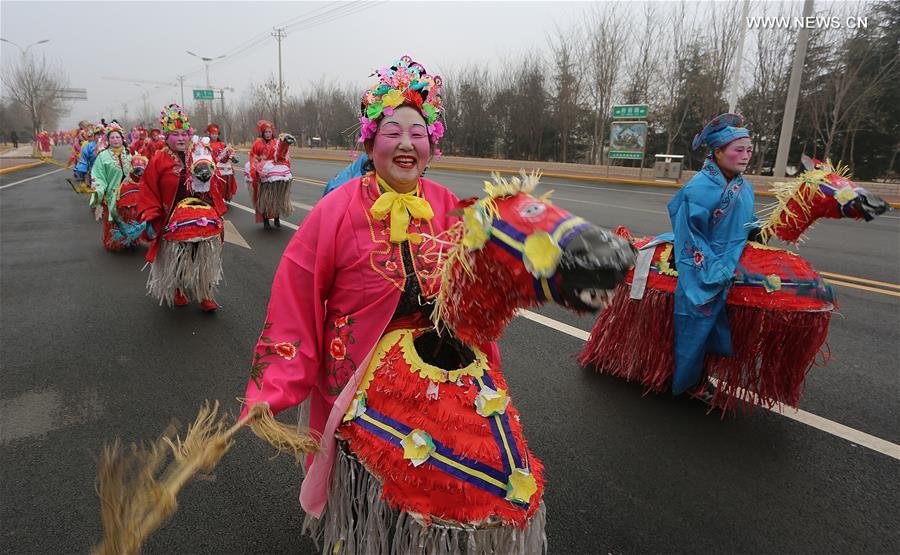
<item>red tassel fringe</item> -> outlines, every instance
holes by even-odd
[[[810,312],[781,310],[729,305],[727,309],[732,332],[732,357],[707,355],[704,369],[705,376],[717,379],[719,384],[711,406],[728,411],[743,406],[751,409],[754,404],[770,407],[780,403],[797,408],[806,375],[821,351],[824,362],[829,356],[824,349],[831,314],[829,310]],[[590,339],[578,359],[584,366],[593,366],[600,372],[642,383],[650,391],[657,393],[669,390],[674,369],[674,294],[648,288],[642,301],[629,299],[630,284],[624,283],[619,285],[612,303],[600,316],[593,328]]]

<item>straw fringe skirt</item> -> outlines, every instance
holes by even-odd
[[[392,508],[382,497],[381,483],[347,450],[346,444],[339,443],[328,504],[320,520],[307,515],[303,527],[321,546],[323,554],[372,555],[442,554],[463,555],[490,554],[533,555],[547,552],[546,523],[546,511],[543,502],[524,529],[498,524],[488,524],[476,527],[434,520],[429,524],[415,515]]]
[[[210,239],[196,242],[181,242],[162,240],[156,259],[151,265],[147,284],[148,294],[171,307],[174,301],[175,291],[180,290],[189,300],[196,301],[207,299],[213,299],[218,285],[223,276],[222,263],[222,239],[217,236]]]
[[[265,217],[283,217],[291,215],[293,211],[290,195],[292,182],[288,180],[260,183],[256,207],[258,212]]]

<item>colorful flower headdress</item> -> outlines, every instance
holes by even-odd
[[[118,132],[124,139],[126,134],[124,128],[120,124],[116,122],[112,122],[106,126],[105,131],[105,135],[108,137],[110,133],[114,132]]]
[[[377,121],[385,115],[391,115],[394,109],[400,106],[407,105],[418,109],[426,121],[432,142],[437,144],[444,133],[443,124],[438,120],[442,114],[442,77],[427,74],[423,66],[415,62],[408,56],[403,56],[391,66],[376,70],[374,74],[378,76],[379,82],[364,94],[361,101],[360,134],[360,142],[373,138],[377,129]]]
[[[177,131],[185,131],[193,135],[193,130],[191,127],[188,116],[184,113],[182,107],[174,103],[169,105],[161,111],[161,115],[160,122],[163,132],[167,134]]]

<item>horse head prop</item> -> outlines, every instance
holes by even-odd
[[[848,167],[840,164],[833,166],[830,161],[822,162],[804,155],[802,159],[806,171],[790,182],[774,184],[773,190],[778,200],[769,210],[768,216],[762,227],[761,233],[765,239],[775,236],[787,242],[795,243],[801,238],[804,231],[811,227],[815,221],[821,218],[850,218],[869,221],[891,209],[884,200],[849,180]]]
[[[613,292],[634,262],[635,251],[629,242],[552,204],[548,193],[540,197],[533,196],[540,175],[523,173],[508,180],[495,173],[492,182],[485,182],[486,198],[463,200],[456,211],[462,219],[437,240],[449,246],[442,264],[440,289],[433,317],[438,330],[448,326],[460,340],[479,343],[498,339],[517,310],[535,306],[551,301],[578,312],[595,312],[605,307]]]
[[[201,139],[194,135],[188,159],[188,164],[191,176],[189,187],[193,191],[202,193],[210,190],[211,179],[215,174],[216,168],[216,164],[212,154],[208,147],[208,138]]]

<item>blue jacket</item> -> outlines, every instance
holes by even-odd
[[[92,167],[97,155],[97,142],[87,142],[82,148],[78,162],[75,167],[75,171],[84,174],[90,174]]]
[[[717,165],[708,158],[702,169],[669,201],[668,210],[673,229],[674,250],[678,278],[675,293],[675,370],[673,378],[673,393],[678,394],[696,385],[702,376],[704,358],[707,353],[731,356],[731,334],[724,304],[739,260],[751,229],[760,226],[754,212],[754,194],[752,185],[740,174],[728,183]]]
[[[332,178],[327,184],[323,193],[323,197],[339,186],[351,180],[364,174],[363,167],[368,160],[367,154],[361,154],[358,159],[351,163]]]

